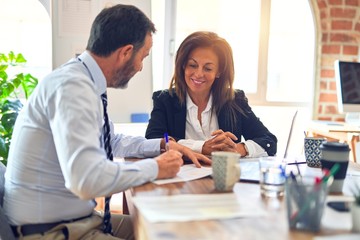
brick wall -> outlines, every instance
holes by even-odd
[[[315,78],[315,98],[314,119],[338,121],[343,121],[345,116],[344,114],[338,112],[337,105],[336,86],[334,68],[334,61],[337,59],[345,61],[360,61],[359,57],[360,35],[360,0],[311,0],[316,25],[317,35],[316,77]]]

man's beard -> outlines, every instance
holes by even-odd
[[[116,82],[115,87],[116,88],[126,89],[130,80],[136,73],[136,71],[133,64],[133,58],[131,58],[124,66],[116,70],[116,72],[112,82]]]

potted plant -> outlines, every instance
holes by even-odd
[[[357,185],[355,185],[355,190],[353,190],[354,197],[354,201],[351,206],[352,224],[353,224],[352,229],[355,232],[360,232],[360,187]]]
[[[0,53],[0,159],[6,166],[7,162],[8,153],[15,121],[19,113],[23,106],[21,99],[27,100],[38,83],[38,79],[34,77],[30,74],[21,72],[21,68],[26,62],[26,60],[21,53],[15,54],[11,50],[8,54]],[[10,74],[10,72],[14,72],[14,74]]]

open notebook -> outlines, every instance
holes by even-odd
[[[260,174],[259,173],[259,158],[240,158],[239,161],[240,166],[241,170],[240,181],[245,182],[251,182],[258,183],[259,181]],[[297,114],[298,111],[296,110],[292,118],[291,126],[290,127],[286,146],[283,158],[286,159],[288,152],[294,126],[294,124]],[[298,162],[291,163],[293,162],[287,164],[293,164]]]

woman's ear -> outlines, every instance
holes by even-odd
[[[220,78],[221,75],[221,72],[219,71],[217,72],[215,77],[217,79]],[[218,69],[219,70],[219,69]]]

